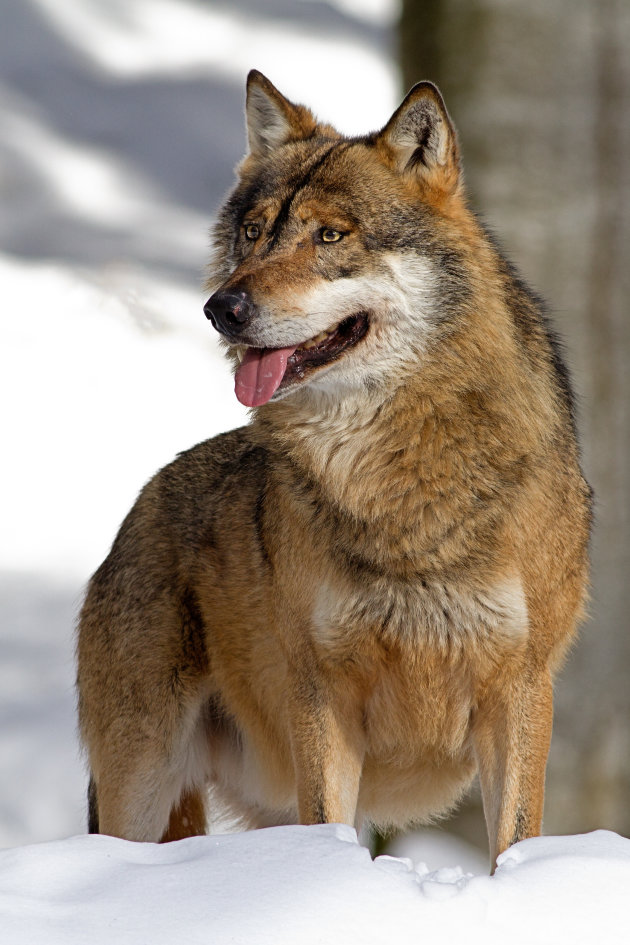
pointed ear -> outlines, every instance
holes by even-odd
[[[439,90],[432,83],[424,81],[414,86],[377,138],[378,142],[385,146],[388,161],[399,173],[417,181],[419,186],[430,189],[444,196],[448,196],[458,191],[461,180],[461,172],[456,131],[449,117]]]
[[[284,97],[264,75],[256,70],[251,70],[247,79],[246,120],[250,154],[261,157],[291,140],[297,140],[305,138],[312,134],[317,124],[311,112],[303,106],[294,104]]]

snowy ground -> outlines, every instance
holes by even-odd
[[[610,945],[626,945],[630,938],[627,897],[630,880],[630,841],[604,831],[570,838],[540,838],[522,842],[503,854],[494,877],[466,874],[458,867],[429,872],[422,864],[387,856],[372,861],[350,827],[327,825],[319,827],[284,827],[226,836],[194,838],[165,846],[129,843],[106,837],[78,837],[64,841],[0,852],[0,922],[2,941],[14,945],[119,945],[193,943],[224,945],[381,945],[398,942],[535,945],[590,945],[602,941]]]
[[[289,828],[250,835],[201,838],[162,848],[100,838],[60,839],[83,832],[85,781],[74,732],[72,632],[84,582],[107,551],[112,535],[143,482],[179,450],[246,419],[200,307],[208,224],[243,148],[242,104],[245,75],[251,66],[264,70],[281,89],[350,133],[382,125],[398,100],[397,76],[386,49],[395,0],[233,0],[211,4],[186,0],[3,0],[0,39],[0,280],[5,308],[0,331],[0,392],[3,452],[0,519],[0,847],[16,847],[0,853],[0,939],[1,943],[144,942],[336,942],[443,941],[578,942],[630,940],[622,906],[630,881],[630,843],[612,834],[525,842],[506,854],[495,878],[462,874],[485,872],[484,858],[434,831],[391,848],[398,858],[372,862],[346,828]],[[415,871],[405,857],[429,862]]]

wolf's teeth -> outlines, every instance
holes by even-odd
[[[330,336],[331,332],[320,332],[318,335],[306,342],[301,346],[304,348],[311,348],[315,346],[325,340]]]
[[[242,362],[244,356],[244,352],[242,347],[238,347],[234,350],[236,350],[236,355],[238,359],[239,362]]]

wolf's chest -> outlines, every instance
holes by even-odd
[[[470,582],[423,581],[413,585],[375,582],[368,588],[322,584],[314,610],[312,633],[321,662],[335,666],[349,686],[356,685],[362,703],[368,755],[380,765],[397,758],[396,765],[435,764],[465,757],[471,716],[479,685],[507,658],[518,652],[527,639],[527,608],[520,581],[514,578],[485,589]]]
[[[528,630],[527,606],[520,578],[514,575],[488,586],[481,582],[427,579],[412,583],[377,579],[369,585],[354,585],[349,582],[322,583],[318,590],[312,615],[312,631],[315,645],[324,658],[340,659],[360,653],[365,647],[381,646],[387,650],[398,649],[402,652],[434,651],[445,656],[461,655],[471,648],[482,648],[495,656],[502,651],[515,651],[525,642]]]

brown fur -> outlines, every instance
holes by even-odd
[[[340,359],[256,410],[250,425],[201,444],[161,471],[144,489],[87,592],[78,639],[80,724],[93,778],[91,829],[135,840],[175,839],[202,831],[207,785],[217,803],[237,813],[246,825],[371,821],[385,828],[425,820],[451,808],[478,769],[493,859],[512,842],[540,832],[552,710],[551,680],[573,636],[586,596],[590,492],[580,473],[566,378],[538,303],[516,278],[464,202],[456,136],[437,91],[426,82],[415,88],[381,133],[349,143],[283,97],[256,72],[249,80],[249,154],[217,227],[210,286],[246,289],[256,304],[256,316],[239,345],[289,344],[301,318],[304,340],[317,333],[304,314],[310,289],[323,293],[349,272],[378,287],[384,249],[408,266],[421,250],[405,243],[405,213],[418,214],[423,257],[436,275],[435,314],[426,338],[406,329],[398,367],[362,375],[364,364],[377,364],[379,339],[399,329],[375,300],[368,335]],[[345,230],[333,257],[308,235],[318,224]],[[251,218],[263,233],[252,246],[238,232]],[[336,399],[325,385],[336,370],[343,383]],[[295,174],[313,168],[297,190]]]

